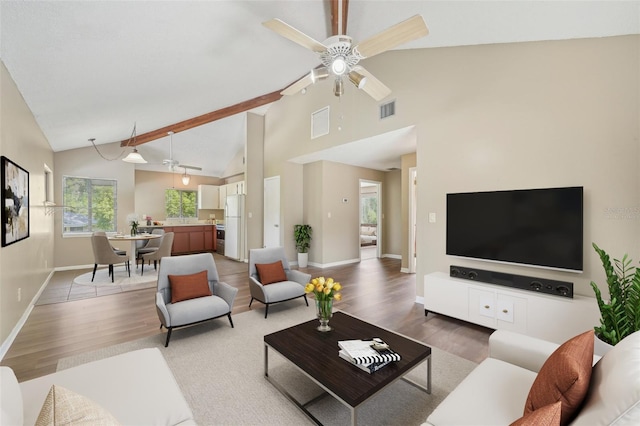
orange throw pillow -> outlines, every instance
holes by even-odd
[[[545,406],[561,400],[561,425],[567,425],[579,410],[588,390],[592,371],[594,344],[594,331],[590,330],[575,337],[562,344],[545,362],[539,372],[531,388],[526,402],[524,411],[525,415]]]
[[[555,403],[545,406],[525,415],[511,424],[510,426],[559,426],[561,417],[561,402],[559,401]]]
[[[200,272],[188,275],[168,275],[171,289],[171,303],[174,303],[190,299],[212,295],[208,281],[208,274],[206,270]]]
[[[268,264],[255,264],[259,276],[260,282],[264,285],[285,281],[287,281],[287,277],[283,267],[282,261],[279,261]]]

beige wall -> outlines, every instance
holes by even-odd
[[[246,157],[252,156],[253,160],[252,167],[246,169],[245,178],[245,206],[247,226],[247,230],[246,237],[247,241],[246,248],[247,252],[245,258],[248,259],[248,250],[252,248],[260,248],[264,246],[263,230],[264,224],[264,194],[263,161],[264,116],[251,113],[247,113],[247,130]]]
[[[322,161],[304,165],[304,222],[312,226],[313,230],[312,243],[309,252],[309,262],[318,265],[328,266],[333,264],[358,261],[360,257],[359,220],[359,207],[360,179],[381,182],[384,191],[385,172],[326,161]]]
[[[329,83],[323,82],[308,89],[306,94],[283,98],[268,110],[265,122],[265,175],[271,176],[288,167],[286,159],[412,125],[416,125],[418,188],[417,212],[418,228],[416,294],[423,296],[423,275],[436,271],[447,271],[450,263],[575,282],[575,293],[591,295],[589,280],[604,281],[601,267],[589,244],[593,240],[616,256],[629,252],[636,260],[640,255],[640,146],[639,109],[640,35],[595,39],[490,45],[389,52],[363,62],[365,66],[392,89],[398,115],[381,121],[377,117],[377,103],[348,85],[340,102],[333,96]],[[447,192],[566,186],[585,186],[584,274],[576,274],[455,259],[445,255],[445,202]],[[331,106],[331,134],[310,140],[310,113],[327,105]],[[301,170],[293,170],[292,180],[282,180],[282,192],[287,193],[302,177]],[[290,212],[283,202],[283,216],[299,217],[297,206]],[[616,209],[630,209],[633,213],[622,217],[611,214]],[[427,223],[428,212],[436,212],[437,223]],[[337,129],[338,115],[343,115],[342,130]],[[342,253],[342,259],[348,259],[351,253]]]
[[[0,356],[6,351],[7,340],[52,270],[54,263],[53,225],[55,216],[45,214],[44,164],[55,171],[53,152],[48,142],[6,68],[0,61],[0,153],[29,172],[29,207],[30,237],[0,249],[0,340],[3,344]],[[21,292],[21,300],[18,301],[18,288]]]
[[[173,188],[197,191],[199,185],[221,185],[225,183],[222,179],[211,177],[195,175],[191,175],[189,185],[184,186],[181,180],[180,173],[168,173],[137,170],[135,172],[135,212],[141,215],[151,216],[155,221],[163,221],[166,219],[165,206],[165,190]],[[224,209],[216,209],[214,210],[207,209],[203,210],[198,210],[198,220],[209,220],[209,214],[215,214],[217,220],[224,219]]]

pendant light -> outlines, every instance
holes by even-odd
[[[192,178],[186,172],[186,168],[184,168],[184,173],[181,178],[182,180],[183,185],[187,186],[190,182],[190,178]]]
[[[134,126],[132,134],[127,145],[129,146],[133,140],[133,147],[134,145],[133,151],[126,156],[123,160],[124,162],[141,164],[148,163],[141,155],[137,150],[136,145],[136,125],[134,122]]]

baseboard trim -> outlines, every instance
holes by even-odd
[[[416,296],[416,300],[415,298],[416,303],[420,304],[424,306],[424,297],[422,296]]]
[[[393,254],[383,254],[381,257],[397,259],[402,259],[402,257],[401,255]]]
[[[356,259],[352,259],[341,261],[322,264],[314,262],[309,262],[307,263],[311,266],[322,268],[337,266],[345,265],[355,263],[359,263],[360,259],[358,258]]]
[[[92,264],[87,264],[85,265],[75,265],[58,267],[54,268],[54,271],[67,271],[72,270],[87,269],[91,269],[95,266]]]
[[[0,360],[4,359],[5,356],[18,334],[26,322],[36,303],[51,279],[56,269],[52,269],[44,281],[39,290],[34,296],[30,302],[27,308],[7,338],[0,346]]]

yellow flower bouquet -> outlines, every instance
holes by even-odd
[[[317,315],[321,325],[318,328],[319,331],[328,331],[332,329],[328,325],[329,320],[332,315],[332,305],[333,299],[340,301],[342,296],[339,292],[342,288],[341,284],[339,282],[335,282],[333,278],[318,277],[312,279],[305,287],[305,292],[309,293],[313,292],[315,297]]]

